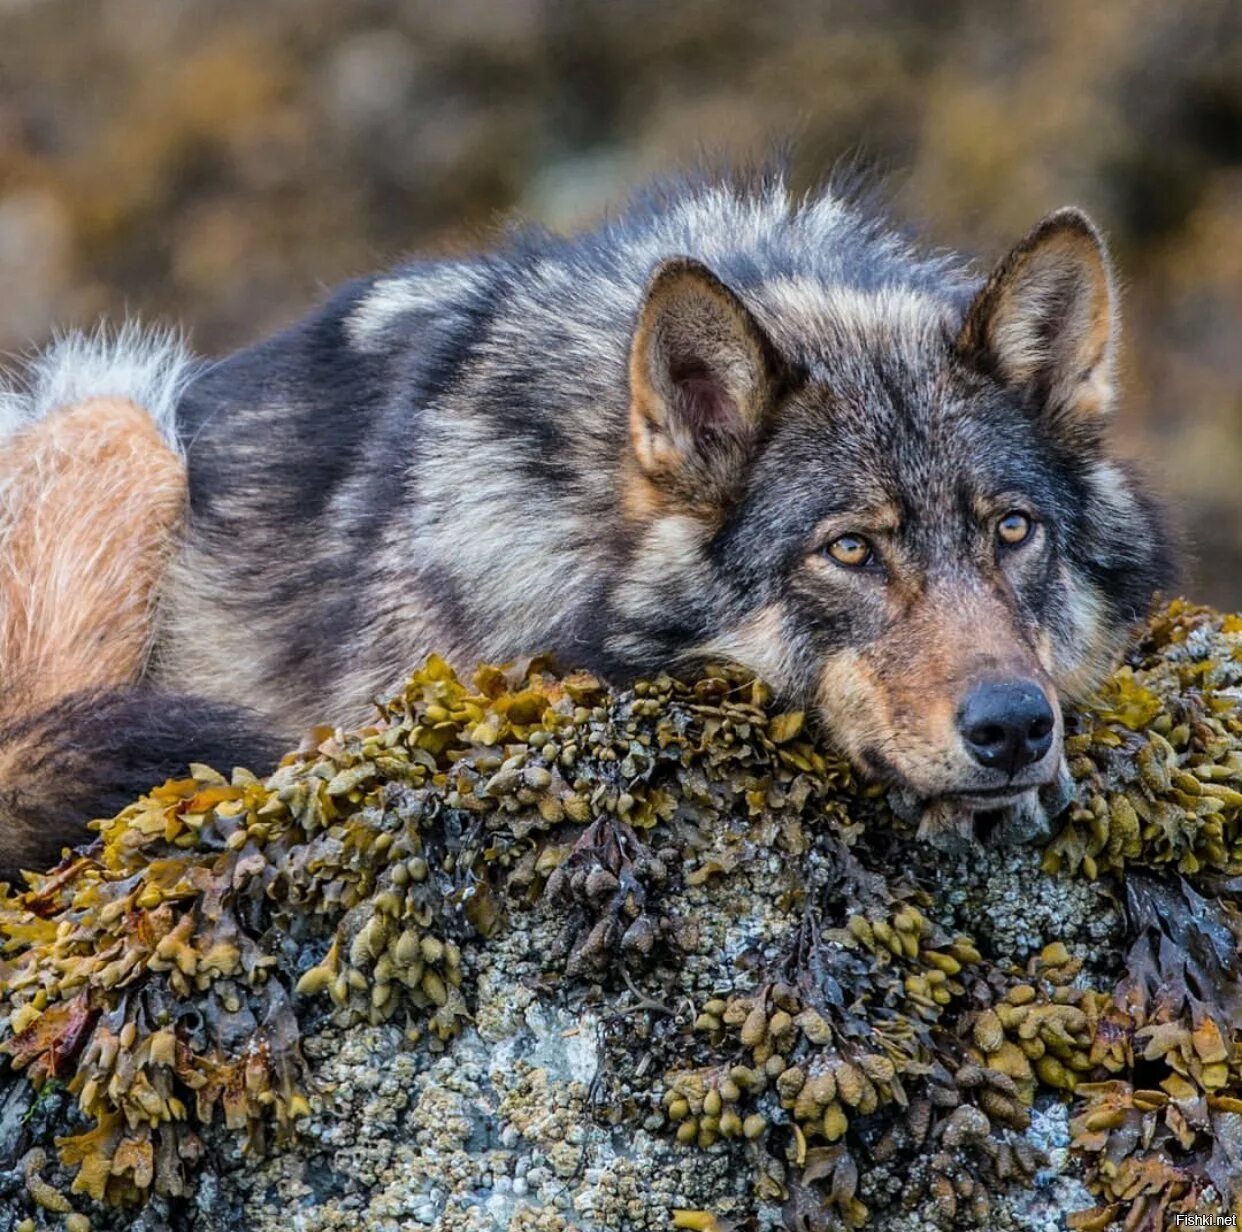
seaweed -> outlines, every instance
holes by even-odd
[[[753,1172],[755,1200],[779,1207],[790,1229],[862,1227],[870,1213],[861,1193],[869,1168],[900,1163],[910,1176],[906,1196],[947,1227],[987,1221],[991,1196],[1036,1174],[1044,1159],[1025,1134],[1037,1098],[1073,1100],[1072,1143],[1098,1206],[1074,1217],[1077,1228],[1157,1228],[1170,1213],[1242,1210],[1242,718],[1242,621],[1176,602],[1154,618],[1128,662],[1068,722],[1074,797],[1044,862],[1057,875],[1111,880],[1126,908],[1129,950],[1113,984],[1058,941],[1018,966],[951,926],[935,887],[893,868],[890,853],[914,838],[877,789],[860,784],[800,712],[780,710],[765,685],[726,665],[612,691],[589,673],[559,674],[543,659],[480,669],[467,683],[435,657],[360,731],[320,729],[268,779],[196,766],[101,823],[93,846],[0,895],[0,1052],[40,1090],[63,1084],[75,1107],[54,1147],[73,1194],[115,1205],[189,1194],[209,1127],[225,1127],[253,1154],[294,1139],[314,1095],[300,1040],[319,1023],[400,1023],[410,1047],[443,1052],[472,1017],[471,953],[534,917],[555,920],[557,940],[542,958],[544,988],[579,985],[639,1016],[605,1037],[597,1112],[614,1123],[650,1118],[686,1150],[738,1149]],[[683,1015],[660,1000],[680,960],[701,945],[694,902],[740,892],[772,852],[780,870],[770,897],[776,941],[738,954],[732,979]],[[40,1209],[69,1211],[70,1200],[44,1177],[49,1158],[27,1142],[24,1192]],[[709,1212],[681,1211],[682,1226],[726,1226]],[[657,1063],[641,1072],[633,1058],[640,1037]]]

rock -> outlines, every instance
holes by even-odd
[[[94,848],[1,898],[0,1232],[67,1200],[97,1228],[376,1230],[668,1229],[703,1228],[1043,1229],[1095,1202],[1089,1227],[1144,1216],[1128,1193],[1145,1176],[1170,1212],[1231,1211],[1240,1200],[1235,1121],[1242,1112],[1239,874],[1242,870],[1242,621],[1177,604],[1155,618],[1129,660],[1067,727],[1074,796],[1046,849],[996,847],[949,858],[928,847],[801,724],[775,712],[766,687],[724,668],[684,682],[662,677],[615,694],[584,673],[560,677],[539,662],[482,670],[466,684],[433,658],[367,730],[336,734],[265,781],[198,768],[103,822]],[[502,761],[516,773],[512,791],[493,790]],[[625,944],[640,920],[649,945]]]

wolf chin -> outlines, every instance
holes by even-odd
[[[1106,441],[1118,329],[1115,281],[1097,229],[1075,208],[1046,216],[980,281],[955,257],[919,254],[872,212],[828,190],[798,200],[775,178],[690,184],[652,195],[601,228],[571,239],[524,229],[479,258],[418,262],[346,285],[299,325],[219,362],[198,364],[175,338],[136,331],[67,338],[42,355],[0,405],[6,437],[0,449],[0,869],[46,864],[85,833],[81,826],[194,760],[265,768],[315,720],[360,721],[431,650],[462,667],[542,650],[616,680],[699,660],[735,659],[818,716],[832,741],[938,839],[1030,833],[1064,782],[1061,702],[1083,697],[1114,663],[1168,572],[1171,554],[1156,505]]]

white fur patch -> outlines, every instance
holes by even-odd
[[[454,312],[463,296],[473,293],[483,281],[481,274],[463,263],[458,265],[427,266],[376,280],[347,318],[345,328],[353,345],[362,352],[381,352],[386,344],[385,333],[394,322],[407,313],[421,313],[442,318]]]
[[[659,589],[652,584],[656,579],[678,577],[687,590],[706,594],[712,586],[712,577],[702,552],[710,533],[702,521],[686,514],[670,514],[655,521],[646,531],[631,568],[615,589],[615,600],[619,609],[632,618],[642,620],[657,620],[667,602]]]
[[[0,441],[53,411],[92,399],[109,398],[130,401],[147,412],[170,447],[180,453],[175,423],[178,401],[199,367],[179,331],[163,329],[145,329],[135,322],[127,322],[115,330],[102,326],[90,333],[77,331],[63,336],[25,362],[9,381],[0,385]]]
[[[795,684],[794,657],[783,629],[783,614],[779,606],[771,605],[761,609],[733,628],[724,631],[695,647],[690,653],[699,659],[719,657],[742,665],[783,693],[791,694]]]
[[[943,301],[910,287],[888,286],[867,292],[845,285],[830,285],[815,277],[782,275],[768,280],[759,292],[760,300],[756,307],[762,324],[777,338],[794,322],[801,344],[829,348],[843,333],[861,340],[875,339],[894,350],[916,354],[928,346],[936,345],[951,312]]]
[[[1107,460],[1097,464],[1088,474],[1088,481],[1098,501],[1106,508],[1109,521],[1109,531],[1120,538],[1126,527],[1134,524],[1135,518],[1139,517],[1136,500],[1130,481],[1117,465]]]

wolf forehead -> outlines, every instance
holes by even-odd
[[[934,506],[942,516],[954,511],[973,517],[977,499],[1009,492],[1039,502],[1056,501],[1064,512],[1073,495],[1057,446],[1009,393],[965,368],[951,350],[951,328],[961,322],[930,306],[919,330],[907,329],[904,336],[877,319],[852,342],[838,342],[839,349],[821,352],[806,367],[801,384],[784,401],[753,458],[753,487],[760,493],[771,484],[795,485],[808,504],[822,506],[824,513],[895,506],[897,522],[917,514],[919,507]]]
[[[967,304],[954,281],[942,296],[909,287],[867,291],[782,275],[740,293],[796,375],[753,453],[747,490],[737,502],[740,515],[766,511],[762,534],[789,529],[793,551],[817,520],[834,513],[867,512],[894,531],[921,520],[945,527],[955,520],[976,520],[987,499],[1007,494],[1068,518],[1081,502],[1070,472],[1076,460],[1085,474],[1099,459],[1079,457],[1067,467],[1048,435],[1007,389],[963,363],[955,347]]]

